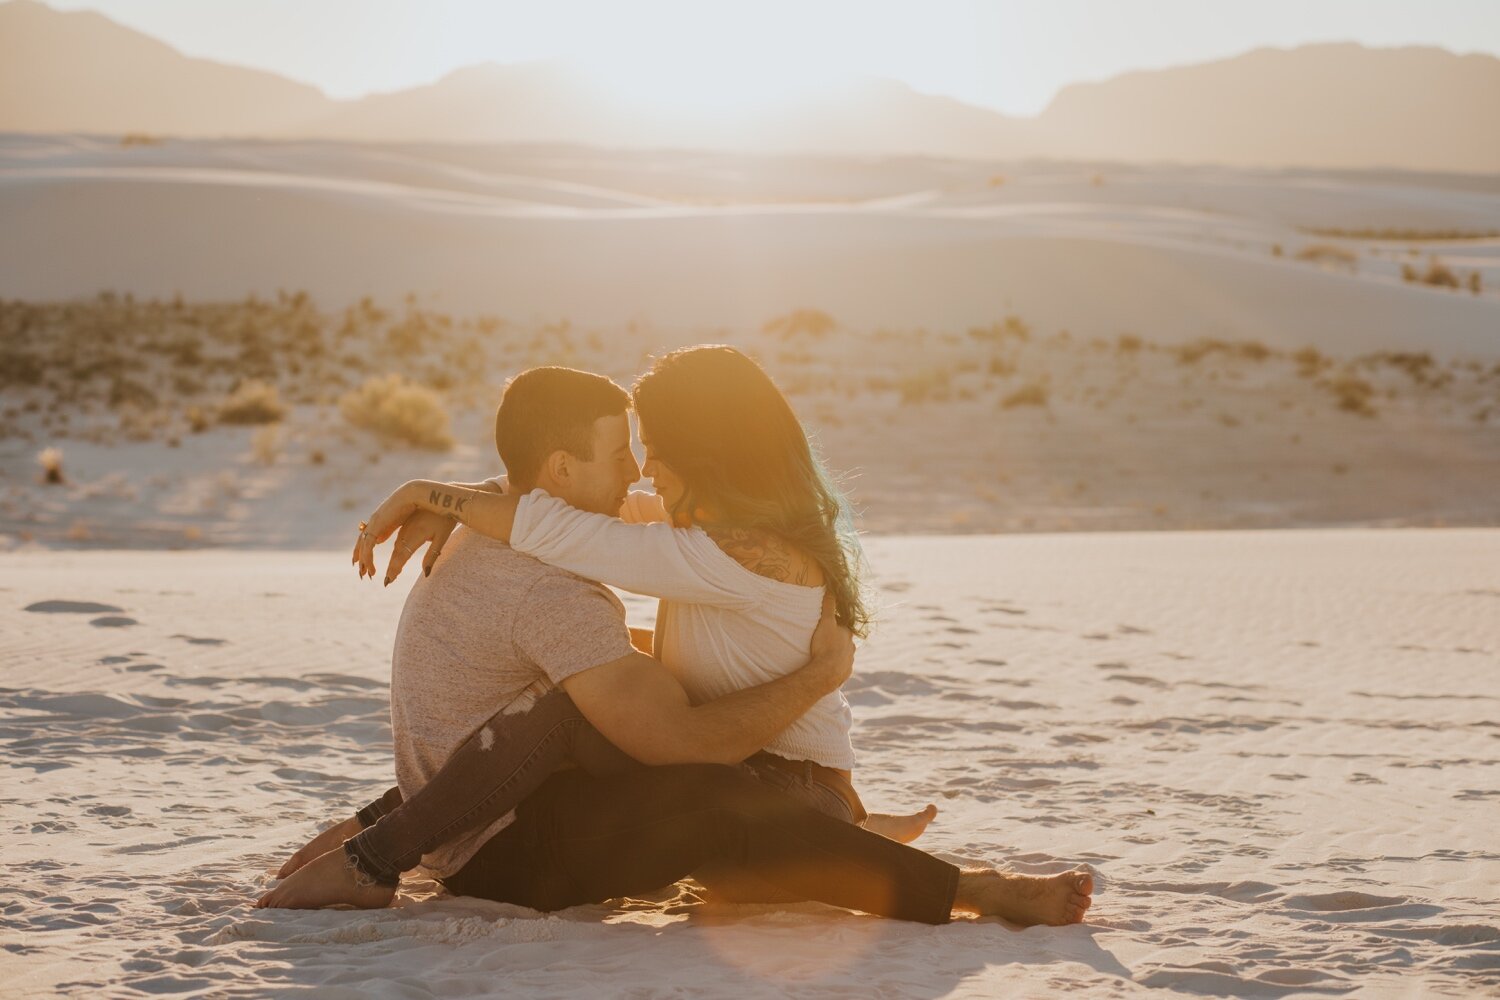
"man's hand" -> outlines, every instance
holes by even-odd
[[[809,650],[810,658],[807,670],[816,672],[826,683],[828,692],[836,691],[852,674],[855,649],[852,632],[837,623],[836,616],[836,604],[832,595],[828,594],[824,598],[821,618],[811,638]]]
[[[411,556],[424,544],[428,544],[429,548],[422,564],[424,575],[429,575],[446,542],[458,523],[453,518],[419,510],[407,519],[398,531],[384,581],[386,587],[397,578]]]
[[[285,879],[314,859],[327,852],[342,845],[344,841],[361,833],[362,827],[357,817],[350,817],[317,835],[306,845],[293,854],[291,858],[285,862],[276,875],[276,879]]]

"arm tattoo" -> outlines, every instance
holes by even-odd
[[[439,489],[430,489],[428,501],[435,512],[448,514],[456,518],[460,517],[470,498],[466,497],[460,497],[448,491]]]
[[[740,528],[716,528],[704,525],[705,530],[721,549],[746,568],[759,575],[784,582],[807,586],[811,577],[809,561],[780,538]]]

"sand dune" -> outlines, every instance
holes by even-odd
[[[198,142],[127,151],[91,141],[11,139],[0,162],[0,296],[36,299],[89,295],[107,287],[140,295],[227,298],[301,287],[332,306],[398,289],[433,295],[447,309],[609,324],[645,317],[664,326],[749,328],[796,307],[818,306],[857,328],[972,325],[1018,311],[1039,327],[1090,337],[1133,331],[1168,343],[1207,336],[1347,353],[1381,349],[1425,349],[1444,355],[1500,356],[1500,240],[1393,244],[1343,240],[1358,265],[1336,269],[1297,259],[1298,250],[1319,240],[1296,227],[1500,230],[1500,195],[1493,191],[1286,174],[1215,171],[1017,168],[997,188],[975,166],[898,160],[876,170],[823,160],[806,160],[810,195],[799,196],[784,178],[757,196],[757,160],[740,162],[741,184],[704,205],[705,178],[725,168],[689,154],[663,154],[647,160],[674,177],[641,189],[639,155],[611,177],[610,155],[575,149],[570,159],[495,151],[424,155],[421,148]],[[1489,289],[1476,297],[1402,282],[1400,264],[1458,254]],[[842,170],[853,177],[844,197],[828,177]],[[773,161],[772,175],[798,167]]]
[[[999,923],[967,922],[941,929],[898,925],[823,907],[673,907],[676,893],[549,915],[435,894],[433,884],[409,880],[395,909],[373,913],[252,911],[249,906],[282,856],[331,812],[352,807],[389,778],[386,688],[390,642],[405,585],[385,590],[355,580],[342,553],[0,554],[0,732],[9,877],[0,891],[7,995],[274,992],[317,984],[325,996],[478,995],[505,986],[535,995],[576,996],[670,981],[699,995],[732,997],[899,992],[902,996],[1185,993],[1211,995],[1480,993],[1500,988],[1500,929],[1493,906],[1500,861],[1486,834],[1493,827],[1500,534],[1476,531],[1137,534],[876,540],[870,548],[882,585],[883,621],[851,680],[861,787],[878,807],[937,802],[943,810],[925,845],[945,856],[1045,872],[1078,860],[1095,866],[1100,888],[1086,926],[1017,932]],[[631,600],[632,620],[649,620],[650,602]]]

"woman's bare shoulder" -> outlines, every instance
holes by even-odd
[[[820,565],[806,553],[777,536],[768,533],[739,528],[720,528],[704,525],[705,531],[723,551],[751,572],[780,582],[809,587],[821,587],[826,582]]]

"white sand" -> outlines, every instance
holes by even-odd
[[[342,553],[12,553],[0,555],[0,702],[6,878],[0,881],[0,991],[8,995],[271,994],[314,985],[327,997],[462,995],[952,996],[1131,995],[1160,990],[1226,995],[1482,993],[1500,989],[1499,853],[1495,844],[1500,635],[1500,531],[1456,530],[1143,534],[879,539],[870,544],[888,608],[851,684],[862,790],[877,808],[939,803],[943,812],[923,843],[946,856],[1046,872],[1080,860],[1096,865],[1100,890],[1086,926],[1018,932],[992,921],[919,928],[817,906],[672,913],[658,903],[586,907],[550,916],[483,902],[438,898],[414,884],[388,912],[264,913],[248,909],[271,869],[324,818],[357,805],[389,780],[386,686],[389,647],[405,585],[385,590],[355,579]],[[120,610],[24,610],[47,601],[94,602]]]
[[[1356,274],[1295,259],[1298,249],[1321,241],[1298,227],[1500,230],[1500,193],[1487,178],[1049,164],[982,164],[908,158],[744,157],[680,152],[636,153],[570,148],[392,146],[301,142],[197,141],[128,149],[99,138],[6,136],[0,147],[0,296],[35,300],[91,295],[107,287],[144,296],[230,299],[306,287],[325,306],[416,291],[450,310],[620,325],[640,317],[668,327],[752,328],[791,309],[818,306],[857,328],[964,327],[1019,312],[1039,329],[1112,338],[1125,330],[1168,343],[1212,336],[1343,354],[1387,348],[1500,358],[1500,240],[1423,243],[1414,257],[1404,244],[1348,241],[1362,255]],[[1400,263],[1424,264],[1429,252],[1481,273],[1487,293],[1477,296],[1404,283]]]

